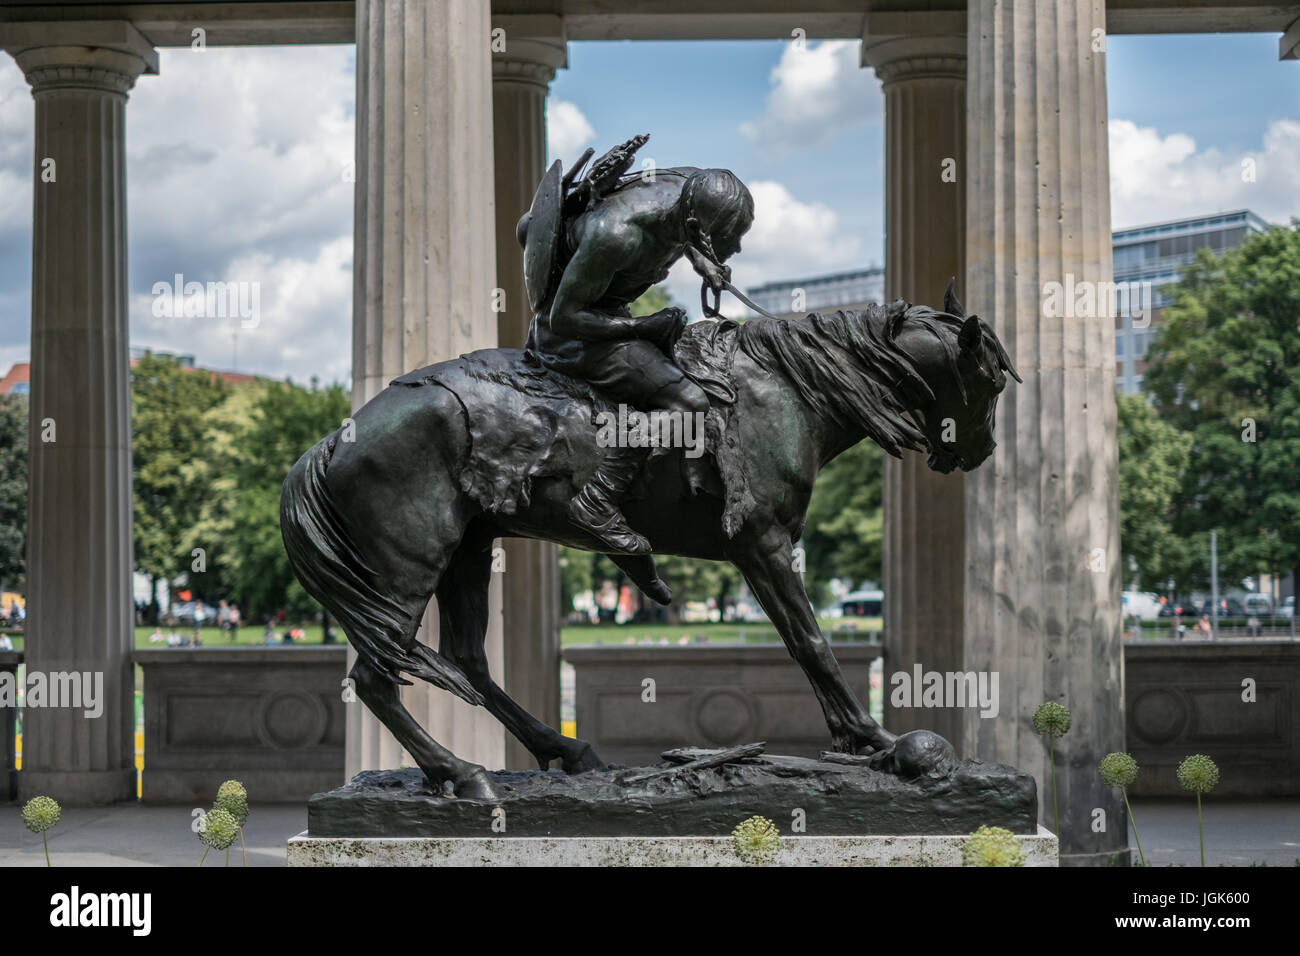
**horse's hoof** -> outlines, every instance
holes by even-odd
[[[566,755],[562,760],[562,767],[565,773],[571,775],[593,771],[604,770],[607,765],[601,760],[590,745],[584,742],[581,747],[571,755]]]
[[[670,586],[660,578],[656,578],[648,587],[645,592],[648,597],[662,606],[668,606],[672,600],[672,590]]]
[[[460,799],[482,802],[497,802],[498,797],[486,771],[482,768],[478,768],[467,776],[456,781],[454,789],[455,796]]]

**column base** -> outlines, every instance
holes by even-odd
[[[1127,847],[1113,851],[1104,851],[1092,853],[1061,853],[1059,858],[1061,867],[1127,867],[1132,866],[1132,852],[1130,848]]]
[[[97,771],[53,771],[23,770],[19,772],[19,800],[24,803],[33,797],[43,795],[51,797],[62,806],[99,806],[136,799],[137,791],[137,773],[132,769]]]

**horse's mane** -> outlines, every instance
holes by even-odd
[[[929,329],[943,346],[950,368],[960,389],[962,380],[957,364],[957,337],[963,318],[898,300],[885,305],[870,304],[865,310],[812,313],[801,317],[749,320],[739,327],[739,347],[756,362],[785,376],[814,410],[840,427],[860,430],[896,458],[902,449],[924,450],[925,435],[903,414],[908,409],[901,398],[899,386],[906,381],[913,396],[933,399],[933,393],[908,356],[894,341],[904,323],[918,323]]]

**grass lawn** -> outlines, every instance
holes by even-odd
[[[561,631],[561,646],[600,644],[661,643],[678,644],[683,638],[710,643],[779,643],[780,639],[774,627],[768,622],[738,623],[589,625],[564,626]],[[852,627],[846,627],[846,619],[819,619],[820,629],[834,641],[867,640],[877,639],[881,628],[881,618],[851,618]],[[263,627],[250,625],[239,629],[233,642],[216,627],[204,627],[201,634],[204,647],[263,646]],[[153,627],[136,627],[134,639],[136,649],[167,646],[149,642]],[[300,644],[317,645],[321,644],[322,630],[320,626],[305,627],[306,639]],[[16,633],[10,635],[15,650],[23,650],[25,638]],[[190,638],[193,628],[177,628],[177,633]],[[342,630],[336,624],[334,631],[341,644]],[[285,628],[279,628],[276,633],[283,633]]]
[[[201,637],[204,647],[243,646],[263,646],[263,626],[248,625],[239,629],[235,641],[229,641],[228,636],[215,627],[202,628]],[[136,627],[134,631],[134,645],[138,650],[153,647],[166,647],[166,644],[150,644],[149,637],[154,629],[150,627]],[[306,637],[302,644],[321,644],[322,629],[319,625],[304,627]],[[15,650],[24,650],[24,638],[19,634],[15,633],[10,635]],[[177,627],[176,632],[185,637],[193,637],[193,627]],[[343,635],[341,630],[336,624],[334,630],[338,643],[343,643]],[[288,626],[277,628],[277,633],[282,635]],[[164,636],[168,633],[168,629],[163,627]]]
[[[693,642],[701,638],[707,643],[780,643],[780,638],[773,626],[766,622],[749,623],[710,623],[670,625],[660,624],[590,625],[564,626],[561,631],[561,643],[563,647],[597,644],[663,643],[677,644],[687,637]],[[853,618],[856,628],[846,628],[844,619],[819,619],[819,626],[832,640],[839,641],[878,639],[881,623],[881,618]]]

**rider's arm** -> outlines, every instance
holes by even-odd
[[[581,243],[563,273],[550,312],[551,329],[554,334],[566,338],[589,342],[639,338],[647,334],[645,319],[609,315],[590,308],[603,297],[615,273],[628,254],[624,247],[628,240],[615,237],[602,240],[589,238]]]

